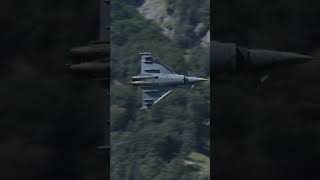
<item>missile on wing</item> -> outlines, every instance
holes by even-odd
[[[80,77],[96,79],[108,79],[109,77],[109,63],[107,62],[91,61],[93,62],[85,62],[77,64],[74,64],[68,65],[68,71],[75,77]]]
[[[85,62],[77,64],[71,64],[69,67],[70,71],[75,73],[79,72],[79,73],[83,72],[84,73],[107,73],[109,68],[109,63],[105,62],[93,61],[91,62]]]
[[[69,51],[69,55],[72,59],[73,63],[78,63],[82,62],[95,60],[100,58],[109,57],[110,53],[109,48],[109,44],[108,44],[105,42],[95,41],[97,42],[93,42],[86,46],[75,47],[73,48]]]
[[[109,77],[109,46],[110,45],[105,42],[99,41],[91,43],[90,43],[86,46],[82,46],[73,48],[70,50],[71,64],[67,64],[67,68],[70,73],[75,77],[84,77],[98,79],[108,79]]]

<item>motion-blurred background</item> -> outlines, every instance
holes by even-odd
[[[268,1],[257,1],[245,0],[241,1],[231,0],[215,0],[211,9],[211,23],[214,27],[212,40],[219,40],[223,42],[232,42],[253,48],[259,48],[289,51],[311,55],[315,57],[313,62],[282,69],[275,69],[270,72],[270,78],[264,83],[256,86],[253,81],[255,74],[230,78],[229,82],[216,82],[215,104],[214,131],[214,144],[216,159],[216,179],[319,179],[318,165],[320,158],[320,148],[319,144],[320,132],[320,97],[319,93],[320,87],[320,25],[318,20],[320,16],[320,2],[315,0],[305,1],[292,0]]]
[[[99,88],[98,84],[89,80],[75,79],[67,73],[65,64],[71,61],[67,56],[68,50],[74,46],[86,45],[90,40],[95,40],[98,36],[98,29],[99,1],[52,0],[12,1],[6,0],[1,2],[0,9],[1,28],[0,33],[1,48],[0,119],[0,179],[6,180],[27,179],[66,179],[70,180],[77,179],[106,179],[106,166],[107,162],[105,154],[97,151],[95,146],[102,145],[103,137],[99,131],[102,122],[108,116],[105,112],[106,104],[104,91]]]

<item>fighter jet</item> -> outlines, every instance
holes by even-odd
[[[109,62],[110,51],[109,46],[109,38],[110,24],[109,20],[110,2],[109,0],[100,0],[100,16],[99,31],[99,35],[98,40],[91,41],[88,45],[76,47],[71,48],[68,54],[72,60],[70,64],[67,64],[67,70],[75,77],[87,78],[94,79],[100,81],[103,88],[108,89],[109,83],[110,69]]]
[[[148,51],[144,53],[140,53],[141,59],[141,69],[140,74],[131,78],[132,79],[131,83],[135,86],[141,87],[142,91],[142,105],[141,109],[149,109],[155,104],[165,97],[170,93],[176,88],[180,86],[187,85],[192,86],[196,83],[208,80],[207,79],[195,77],[190,77],[183,75],[177,74],[161,63],[152,56]]]
[[[296,53],[271,50],[259,49],[250,49],[246,47],[238,46],[234,43],[224,43],[213,41],[210,45],[211,73],[211,77],[216,77],[216,75],[223,73],[238,74],[242,72],[250,72],[255,73],[260,72],[261,77],[256,77],[261,81],[259,82],[264,82],[268,78],[268,74],[273,68],[280,67],[287,67],[291,65],[304,63],[314,59],[310,56],[304,55]]]
[[[109,18],[110,6],[110,0],[99,0],[100,6],[100,11],[98,12],[100,15],[100,19],[98,36],[97,40],[92,41],[87,45],[76,47],[71,48],[68,53],[68,54],[71,59],[71,63],[67,64],[67,70],[73,77],[78,78],[87,78],[95,80],[99,82],[102,88],[107,89],[106,98],[107,105],[106,112],[106,117],[108,117],[99,130],[104,137],[104,141],[101,146],[98,147],[98,149],[109,150],[110,146],[109,129],[110,124],[109,118],[110,110],[108,106],[109,98],[110,70],[110,57],[109,40],[110,22]]]

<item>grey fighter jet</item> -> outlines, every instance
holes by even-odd
[[[219,74],[224,73],[238,74],[244,72],[250,72],[254,73],[261,72],[262,77],[256,77],[263,83],[268,77],[268,72],[272,69],[276,67],[287,67],[291,65],[304,63],[312,60],[313,58],[310,56],[289,52],[276,51],[272,50],[258,49],[250,49],[242,46],[238,46],[234,43],[224,43],[213,41],[210,45],[211,72],[211,77],[215,77]]]
[[[167,67],[159,62],[159,61],[152,57],[151,53],[140,53],[141,57],[141,70],[139,76],[132,76],[132,83],[133,85],[141,87],[142,91],[142,105],[141,109],[148,109],[165,97],[177,87],[184,85],[192,86],[196,83],[208,80],[207,79],[195,77],[189,77],[184,75],[180,75],[175,73]]]
[[[106,107],[110,106],[109,105],[109,101],[110,97],[109,93],[110,75],[110,51],[109,47],[110,15],[110,0],[99,0],[100,6],[99,5],[100,11],[96,12],[100,14],[99,19],[100,20],[99,27],[99,31],[98,35],[97,40],[92,41],[87,45],[74,47],[69,50],[68,55],[71,59],[71,63],[67,65],[67,70],[73,77],[78,78],[87,78],[95,80],[100,83],[101,87],[106,90]],[[109,108],[106,108],[105,112],[107,118],[105,122],[100,122],[103,123],[100,130],[104,137],[104,141],[102,145],[98,147],[98,149],[109,150],[110,144],[109,138],[110,124],[109,118],[110,110]]]

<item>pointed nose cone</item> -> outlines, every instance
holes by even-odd
[[[253,49],[249,50],[250,54],[250,62],[259,67],[270,66],[284,64],[295,64],[304,63],[312,60],[313,58],[310,56],[294,53],[287,52],[283,52],[266,50],[251,50]]]
[[[200,82],[207,81],[207,79],[194,77],[187,77],[188,83],[192,84]]]

